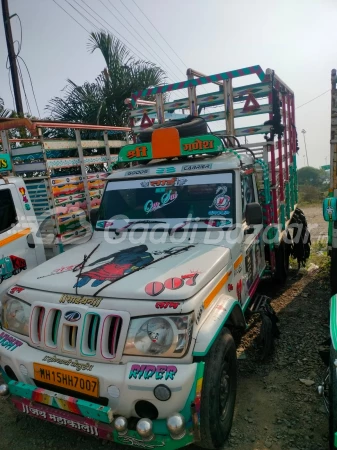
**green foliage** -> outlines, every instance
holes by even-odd
[[[92,83],[86,82],[81,86],[69,79],[66,87],[64,98],[56,97],[51,99],[46,109],[50,112],[54,120],[116,126],[129,126],[129,110],[124,101],[130,96],[133,91],[145,89],[162,83],[166,77],[163,70],[150,62],[138,61],[133,58],[125,46],[116,38],[105,32],[91,33],[87,49],[92,53],[98,49],[104,57],[106,67]]]
[[[11,111],[6,109],[5,110],[4,103],[4,102],[2,98],[0,98],[0,118],[6,118],[10,116],[11,115]]]
[[[299,185],[299,202],[301,205],[306,204],[320,204],[326,196],[326,192],[323,189],[313,185],[305,184],[303,185]]]
[[[321,169],[317,169],[313,167],[308,166],[302,168],[298,170],[297,174],[299,189],[299,200],[300,204],[317,204],[321,203],[323,199],[326,195],[328,190],[329,185],[328,183],[329,181],[327,173]]]
[[[313,167],[308,166],[302,168],[298,170],[297,174],[298,180],[298,184],[301,185],[312,185],[317,187],[321,187],[322,186],[326,183],[327,179],[327,175],[325,171],[321,169],[317,169]]]

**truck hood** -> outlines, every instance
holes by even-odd
[[[230,262],[230,249],[197,243],[193,245],[154,244],[150,243],[137,245],[126,242],[110,245],[102,241],[96,249],[97,243],[92,241],[88,244],[79,246],[57,256],[27,273],[20,278],[20,285],[24,287],[43,291],[84,296],[97,296],[107,298],[154,300],[182,300],[192,297]],[[85,255],[90,255],[85,264],[81,267]]]

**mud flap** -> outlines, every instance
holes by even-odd
[[[261,325],[259,338],[259,342],[261,349],[261,359],[264,360],[268,358],[271,354],[274,348],[274,339],[280,337],[280,333],[277,323],[278,325],[279,320],[277,316],[270,303],[271,299],[264,295],[257,295],[254,299],[250,309],[250,312],[252,316],[256,314],[260,315],[261,321]]]

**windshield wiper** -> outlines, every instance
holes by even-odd
[[[179,226],[175,228],[173,227],[170,233],[170,235],[171,235],[177,231],[179,231],[183,229],[187,224],[192,223],[199,223],[203,221],[199,218],[197,218],[195,219],[187,220],[180,224]]]
[[[136,224],[142,224],[140,223],[151,224],[155,224],[162,223],[166,224],[168,222],[164,221],[147,220],[143,219],[145,220],[138,220],[130,223],[124,227],[116,230],[116,234],[121,232]]]

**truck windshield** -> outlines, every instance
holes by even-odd
[[[99,216],[96,228],[103,228],[107,226],[106,221],[113,227],[113,219],[121,215],[126,216],[129,220],[160,221],[170,222],[171,225],[190,219],[200,218],[202,224],[209,223],[211,218],[222,227],[231,227],[235,223],[234,176],[233,171],[213,174],[173,176],[172,175],[163,177],[109,182],[102,200]]]

